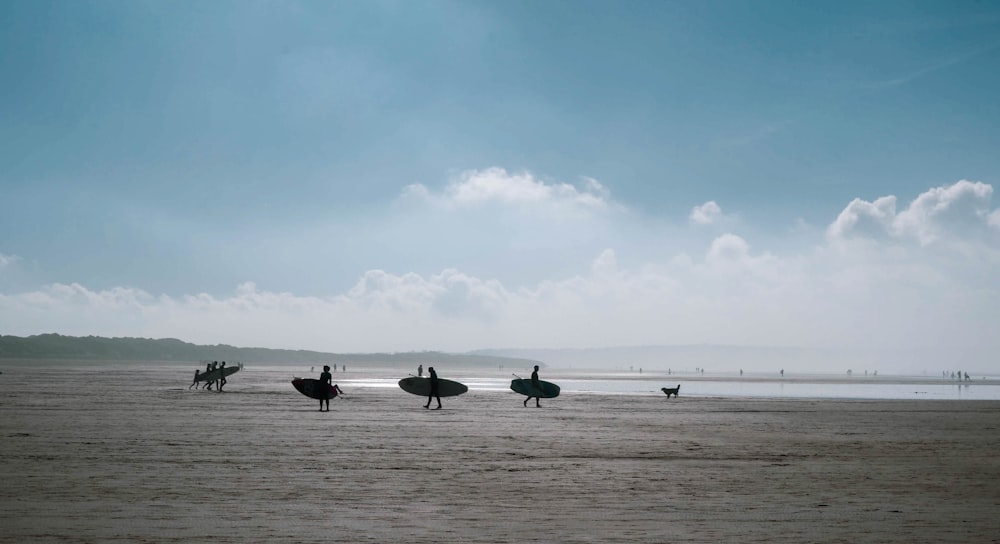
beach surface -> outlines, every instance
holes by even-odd
[[[4,365],[0,392],[0,542],[651,542],[1000,542],[1000,401],[702,398],[685,396],[565,394],[527,409],[512,391],[476,391],[443,400],[443,410],[424,410],[425,399],[389,387],[350,387],[350,379],[367,377],[362,371],[334,374],[346,394],[325,411],[291,387],[292,369],[246,369],[230,377],[225,393],[188,389],[196,364],[105,364]]]

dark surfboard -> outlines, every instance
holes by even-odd
[[[422,377],[408,377],[399,381],[400,388],[409,393],[420,396],[428,396],[430,393],[430,378]],[[462,383],[451,380],[438,378],[438,397],[447,397],[461,395],[468,391],[468,387]]]
[[[542,380],[538,381],[539,387],[532,386],[532,379],[516,379],[511,381],[510,389],[516,392],[530,397],[551,398],[557,397],[560,393],[560,387],[553,383]]]
[[[241,369],[241,366],[226,366],[228,367],[217,368],[214,370],[200,373],[195,381],[198,382],[211,381],[215,381],[231,375],[237,372]]]
[[[326,400],[335,398],[338,394],[337,390],[330,384],[324,383],[317,379],[307,378],[295,378],[291,383],[299,392],[308,397],[320,400]]]

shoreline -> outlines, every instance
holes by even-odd
[[[564,379],[587,380],[613,379],[618,380],[675,380],[715,382],[806,383],[824,383],[863,384],[872,383],[950,385],[1000,385],[1000,376],[977,374],[971,375],[968,381],[938,377],[931,375],[893,374],[847,376],[841,373],[803,373],[789,371],[787,376],[781,376],[774,372],[746,372],[743,376],[736,372],[715,372],[704,374],[691,371],[681,371],[669,373],[657,371],[610,371],[585,368],[555,368],[549,367],[542,370],[545,375]],[[106,368],[143,370],[180,368],[192,371],[204,367],[204,362],[194,361],[117,361],[82,359],[0,359],[0,372],[9,369],[41,369],[62,368],[99,369]],[[486,376],[508,379],[514,375],[515,371],[530,374],[530,368],[520,369],[505,368],[500,370],[478,366],[445,367],[454,376],[464,375],[472,378]],[[350,376],[355,377],[376,374],[387,374],[381,378],[397,377],[402,378],[414,371],[410,366],[367,365],[360,363],[351,367]],[[280,362],[244,363],[245,367],[273,370],[293,369],[300,374],[309,374],[308,367],[321,368],[322,364],[284,363]],[[333,377],[342,376],[341,372],[335,372]]]

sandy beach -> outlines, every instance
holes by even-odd
[[[423,400],[393,388],[343,386],[346,394],[325,413],[291,387],[292,370],[245,370],[232,377],[224,394],[187,389],[195,365],[5,365],[0,388],[0,542],[900,542],[1000,542],[1000,401],[882,401],[665,397],[661,395],[565,395],[526,409],[515,392],[476,391],[443,400],[443,411],[423,410]],[[335,374],[336,382],[361,375]]]

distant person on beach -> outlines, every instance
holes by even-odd
[[[531,375],[531,384],[533,388],[537,391],[541,391],[541,387],[539,381],[538,374],[539,366],[535,365],[533,371]],[[531,398],[535,398],[536,402],[536,407],[540,407],[540,397],[536,396],[534,397],[528,396],[530,397],[526,397],[523,403],[526,408],[528,402]]]
[[[323,371],[320,376],[320,380],[321,384],[326,384],[332,386],[332,375],[330,371],[330,367],[324,364]],[[324,411],[324,401],[326,404],[326,411],[329,411],[329,399],[327,398],[325,399],[320,399],[320,411]]]
[[[420,365],[418,365],[418,377],[422,377],[423,373],[423,369],[422,364]]]
[[[425,405],[425,409],[429,409],[432,398],[437,398],[437,407],[434,409],[441,409],[442,407],[439,395],[439,386],[438,377],[433,367],[428,367],[429,378],[430,382],[430,391],[428,397],[427,404]]]
[[[189,389],[197,384],[200,373],[199,369],[196,369],[193,382],[192,383],[189,387]]]

